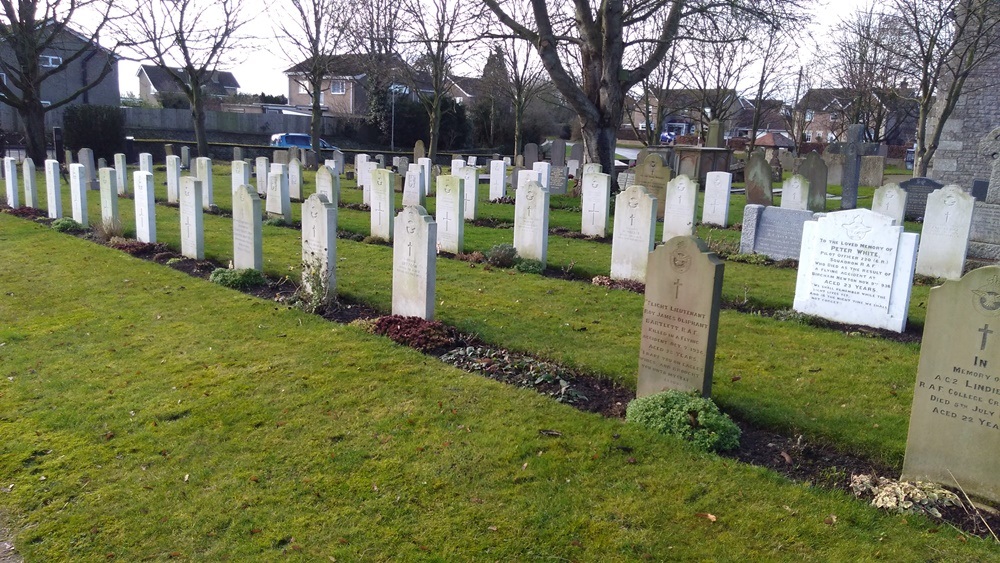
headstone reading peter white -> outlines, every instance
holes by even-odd
[[[139,171],[133,174],[136,233],[136,239],[142,242],[155,243],[157,238],[156,230],[153,174]]]
[[[913,394],[907,442],[901,478],[910,481],[929,481],[952,487],[960,487],[965,493],[1000,502],[1000,474],[997,470],[997,453],[1000,449],[1000,338],[997,334],[1000,323],[1000,266],[989,266],[971,271],[958,281],[949,281],[930,290],[915,387]]]
[[[196,177],[186,176],[181,179],[180,210],[181,248],[181,255],[198,260],[204,260],[203,201],[201,182]]]
[[[670,181],[667,186],[665,193],[667,201],[664,206],[663,241],[666,242],[676,236],[694,236],[698,185],[687,176],[682,174]]]
[[[370,184],[370,234],[388,241],[393,239],[394,191],[395,174],[389,169],[373,169]]]
[[[100,168],[99,173],[101,212],[102,222],[105,227],[120,225],[120,221],[118,209],[117,182],[115,176],[115,170],[112,168]]]
[[[782,185],[782,191],[780,207],[788,209],[807,210],[810,187],[807,179],[800,175],[794,175],[784,181]]]
[[[321,301],[326,302],[336,295],[336,249],[337,227],[337,205],[330,203],[322,193],[314,193],[302,204],[302,282],[307,293],[321,295]]]
[[[74,163],[69,165],[70,181],[71,207],[73,220],[79,223],[85,228],[89,226],[87,199],[87,177],[85,165]]]
[[[270,163],[268,157],[257,157],[255,161],[255,171],[256,189],[259,195],[267,194],[270,169]]]
[[[403,206],[414,205],[425,206],[426,197],[424,193],[422,174],[422,167],[418,164],[410,164],[406,173],[403,191],[402,202]]]
[[[847,129],[845,142],[832,143],[826,148],[827,152],[834,154],[842,154],[844,158],[843,178],[841,182],[842,190],[841,209],[853,209],[857,207],[858,188],[861,178],[861,168],[862,156],[876,155],[880,146],[876,143],[863,143],[863,137],[866,126],[861,124],[850,124]],[[876,185],[881,183],[880,177]]]
[[[767,256],[774,260],[799,259],[802,241],[803,224],[814,219],[816,215],[810,211],[794,210],[771,206],[747,205],[744,210],[741,236],[740,253],[745,254],[755,253]]]
[[[903,227],[894,225],[891,218],[866,209],[855,209],[831,213],[803,226],[801,253],[793,306],[796,311],[840,322],[902,332],[905,328],[915,265],[918,235],[903,232]]]
[[[806,178],[809,183],[809,194],[807,208],[812,211],[817,212],[824,212],[826,208],[828,173],[828,169],[826,164],[820,155],[815,151],[811,151],[805,158],[798,169],[798,173]]]
[[[25,202],[25,206],[37,209],[39,205],[36,182],[36,171],[35,166],[31,158],[27,156],[22,163],[22,168],[24,180]]]
[[[463,180],[464,212],[464,219],[469,220],[474,220],[477,218],[478,204],[479,170],[473,166],[466,166],[460,170],[458,176]]]
[[[153,158],[151,153],[140,153],[139,158],[140,171],[153,173]]]
[[[926,206],[927,196],[934,191],[944,187],[944,185],[932,179],[923,177],[914,177],[902,181],[899,185],[907,194],[905,218],[913,220],[923,217]]]
[[[233,254],[233,268],[238,269],[254,269],[263,272],[262,235],[262,204],[258,194],[252,186],[245,184],[236,188],[232,195]],[[303,232],[305,229],[305,216],[303,212]]]
[[[652,252],[649,259],[643,314],[636,396],[641,397],[668,390],[697,391],[704,396],[710,396],[712,381],[724,267],[724,263],[698,238],[685,236],[672,238]]]
[[[203,208],[207,210],[214,206],[213,173],[212,160],[207,157],[198,157],[196,160],[196,171],[198,179],[201,181],[203,201]]]
[[[61,190],[60,165],[57,159],[47,159],[45,163],[46,188],[48,211],[48,218],[57,219],[63,217],[62,208],[62,194]]]
[[[289,181],[289,192],[290,198],[299,201],[303,200],[303,189],[302,164],[300,160],[296,159],[290,160],[288,165]]]
[[[168,203],[178,203],[179,201],[181,172],[180,159],[177,155],[168,155],[166,158],[166,171],[167,199]]]
[[[126,155],[122,153],[116,153],[114,156],[114,167],[116,171],[116,178],[118,183],[117,187],[119,195],[126,196],[128,192],[127,169]]]
[[[907,194],[898,184],[890,183],[876,189],[873,196],[872,206],[872,210],[887,216],[891,217],[896,225],[903,225],[906,210]]]
[[[464,244],[464,181],[456,175],[442,175],[437,178],[436,215],[435,221],[437,225],[437,241],[442,251],[458,254],[463,252]]]
[[[433,319],[435,302],[437,225],[421,206],[406,206],[395,218],[397,235],[393,241],[392,315],[414,316],[429,320]]]
[[[582,220],[581,225],[581,233],[587,236],[596,237],[605,237],[607,233],[607,226],[609,215],[609,208],[611,179],[609,175],[597,173],[584,176],[580,183],[581,187]]]
[[[728,227],[728,216],[731,190],[732,174],[727,172],[715,171],[707,173],[703,210],[702,222],[708,224],[724,227]]]
[[[666,189],[672,175],[672,171],[666,164],[661,156],[657,154],[648,154],[645,159],[639,162],[635,167],[634,181],[630,182],[619,181],[623,188],[635,184],[645,187],[657,201],[658,206],[657,217],[662,219],[664,215]],[[586,174],[586,165],[584,173]]]
[[[331,204],[335,207],[339,206],[340,183],[340,178],[336,170],[325,165],[319,167],[316,173],[315,179],[316,185],[316,193],[325,196],[327,202]]]
[[[505,182],[506,166],[502,160],[491,160],[490,166],[489,200],[494,201],[502,198],[505,194]]]
[[[518,254],[521,258],[537,260],[545,264],[547,259],[549,194],[538,181],[530,181],[518,186],[515,198],[514,231],[514,239],[513,244]]]
[[[744,172],[747,204],[767,206],[773,205],[772,182],[772,169],[762,151],[755,151],[748,159]]]
[[[644,186],[632,185],[616,196],[610,277],[614,279],[626,279],[645,282],[649,253],[654,249],[657,204],[655,199]]]
[[[268,176],[266,204],[265,208],[268,215],[272,217],[280,217],[287,223],[291,223],[292,219],[291,205],[288,190],[287,175],[284,171],[285,164],[272,164],[272,170]],[[276,172],[273,167],[279,167]]]
[[[231,192],[234,193],[242,186],[248,185],[253,186],[250,179],[251,173],[251,168],[249,163],[243,160],[235,160],[231,162]]]
[[[957,185],[949,185],[930,194],[927,199],[927,205],[920,237],[915,273],[927,276],[956,280],[961,279],[968,246],[975,200],[972,196],[966,193]]]

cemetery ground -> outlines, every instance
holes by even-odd
[[[2,429],[0,505],[20,551],[30,562],[80,553],[80,558],[267,558],[280,551],[302,559],[472,558],[677,559],[754,557],[773,559],[987,559],[996,546],[924,517],[887,515],[842,492],[788,482],[770,471],[695,452],[680,443],[457,370],[354,327],[332,324],[284,305],[249,297],[4,214],[0,216],[0,331],[0,425]],[[713,397],[728,413],[761,427],[861,456],[899,471],[919,350],[914,338],[890,339],[877,332],[818,327],[790,312],[795,269],[728,261],[724,291],[728,304],[720,323]],[[438,266],[437,319],[491,344],[557,361],[566,366],[634,389],[643,296],[579,282],[608,272],[610,244],[551,236],[549,263],[562,278],[537,276],[441,258]],[[342,239],[338,243],[338,294],[382,311],[389,310],[391,248]],[[300,234],[294,229],[267,226],[264,233],[265,271],[272,279],[297,275]],[[205,216],[206,257],[224,265],[231,257],[231,221],[222,215]],[[511,240],[510,229],[466,226],[466,253]],[[177,209],[157,207],[158,238],[176,250],[179,245]],[[579,230],[573,198],[554,198],[551,226]],[[368,213],[341,207],[338,228],[361,235],[368,233]],[[910,306],[910,334],[919,336],[927,287],[917,286]],[[719,248],[738,246],[738,231],[698,229]],[[480,213],[498,223],[513,220],[510,205],[483,204]],[[360,201],[360,194],[343,181],[341,201]],[[216,166],[216,187],[228,187],[227,167]],[[228,189],[215,189],[221,212],[229,210]],[[729,218],[739,220],[743,203],[735,196]],[[829,480],[848,479],[843,468],[832,466]],[[132,205],[120,205],[128,234]],[[89,197],[92,218],[99,217],[99,198]],[[157,171],[158,200],[166,195]]]

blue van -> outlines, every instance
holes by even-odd
[[[296,147],[306,149],[312,149],[311,137],[307,134],[295,133],[282,133],[273,135],[272,134],[270,146],[284,148]],[[337,148],[320,138],[320,144],[321,150],[337,150]]]

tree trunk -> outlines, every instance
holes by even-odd
[[[201,157],[209,157],[209,151],[207,137],[205,129],[205,116],[204,103],[200,89],[200,85],[192,84],[191,105],[190,109],[195,133],[197,148],[197,154]]]
[[[311,145],[316,157],[316,170],[323,161],[320,142],[323,114],[322,107],[320,103],[321,91],[321,84],[313,84],[312,106],[310,127],[311,129]]]
[[[439,97],[433,101],[431,113],[429,115],[430,120],[429,133],[429,138],[428,155],[432,162],[436,159],[438,148],[440,132],[441,112],[441,101]]]
[[[516,159],[517,155],[521,154],[522,146],[522,127],[524,108],[522,103],[515,102],[514,107],[514,140],[513,155]]]
[[[601,125],[591,122],[584,122],[581,128],[585,152],[587,157],[587,162],[596,162],[601,164],[603,171],[611,176],[613,192],[618,192],[616,175],[614,173],[614,150],[616,143],[617,126],[611,126],[607,124]]]
[[[27,156],[31,158],[35,163],[43,163],[47,156],[46,147],[46,132],[44,118],[45,112],[40,102],[34,100],[34,103],[29,102],[19,110],[20,116],[23,121],[24,126]]]

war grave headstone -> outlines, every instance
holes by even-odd
[[[676,236],[689,236],[694,234],[696,215],[696,208],[698,189],[698,185],[686,175],[679,175],[668,183],[665,194],[667,200],[664,207],[663,238],[664,243]]]
[[[476,156],[469,155],[471,156],[467,157],[466,164],[468,166],[474,167],[478,166],[478,160]]]
[[[244,160],[244,154],[243,147],[235,146],[237,147],[233,147],[233,158],[232,156],[233,161],[240,161]]]
[[[434,318],[436,271],[437,225],[424,208],[417,206],[407,206],[395,218],[397,235],[394,240],[393,249],[392,314],[404,316],[416,316],[430,321]]]
[[[212,208],[214,204],[213,173],[212,160],[207,157],[198,157],[196,160],[196,170],[197,176],[201,183],[202,188],[203,208],[207,210]]]
[[[511,166],[511,158],[508,156],[504,156],[503,159],[502,159],[506,167],[507,166]]]
[[[235,193],[239,187],[246,185],[252,186],[250,179],[251,172],[249,163],[243,160],[234,160],[231,164],[231,192]]]
[[[377,154],[374,158],[374,162],[376,162],[378,166],[378,168],[385,168],[386,158],[384,154]]]
[[[766,206],[773,206],[772,179],[772,170],[762,151],[755,151],[748,159],[746,166],[744,170],[746,191],[746,199],[748,204]]]
[[[423,188],[422,169],[418,164],[412,164],[406,172],[402,200],[403,206],[414,205],[425,207],[425,196]]]
[[[257,157],[255,161],[255,171],[256,189],[259,195],[266,194],[268,187],[268,177],[270,170],[270,163],[268,157]]]
[[[567,172],[569,177],[576,179],[580,179],[580,160],[570,159],[567,162]]]
[[[861,124],[850,124],[847,129],[845,142],[839,143],[831,143],[826,150],[833,154],[842,154],[844,158],[843,177],[840,183],[842,188],[841,209],[853,209],[857,207],[858,187],[860,185],[862,157],[877,155],[879,150],[879,144],[863,142],[863,135],[866,126]],[[881,175],[878,180],[874,185],[881,185]]]
[[[241,185],[232,192],[233,259],[233,269],[255,269],[262,272],[263,266],[262,243],[262,203],[255,189],[249,185]],[[303,233],[305,229],[305,213],[303,213]]]
[[[884,175],[886,157],[878,155],[872,155],[861,157],[861,163],[859,185],[863,186],[874,187],[881,186]]]
[[[783,182],[780,207],[789,209],[808,210],[809,184],[807,179],[800,175],[794,175]]]
[[[27,156],[22,163],[22,168],[24,180],[25,202],[25,206],[37,209],[39,208],[39,203],[36,180],[36,169],[32,159]]]
[[[63,154],[65,162],[67,166],[67,167],[71,164],[75,163],[74,162],[73,152],[69,149],[65,149]]]
[[[97,178],[94,154],[91,148],[83,148],[78,151],[78,161],[85,166],[85,184],[88,190],[99,190],[99,183]]]
[[[383,168],[372,171],[371,185],[370,222],[371,235],[387,240],[392,240],[393,234],[394,198],[394,182],[395,173]]]
[[[116,174],[118,194],[123,196],[128,194],[127,168],[126,155],[122,153],[116,153],[114,156],[114,166]]]
[[[153,172],[153,158],[151,153],[140,153],[139,158],[139,170],[143,172]]]
[[[598,163],[587,163],[583,165],[582,174],[586,175],[590,173],[602,173],[603,171],[602,165]]]
[[[561,167],[566,165],[566,142],[562,139],[554,139],[551,144],[550,164],[554,167]]]
[[[545,264],[547,259],[549,194],[539,182],[532,180],[518,186],[515,198],[514,231],[514,239],[513,244],[521,258],[537,260]]]
[[[364,189],[364,185],[366,180],[365,175],[367,171],[367,164],[370,160],[368,154],[355,154],[354,166],[356,177],[356,184],[359,189]]]
[[[551,164],[544,161],[539,161],[534,164],[532,168],[538,175],[538,181],[546,191],[549,191],[551,179]]]
[[[1000,449],[1000,346],[994,336],[1000,323],[1000,266],[989,266],[971,271],[957,281],[948,281],[930,291],[911,410],[907,442],[901,478],[910,481],[928,481],[950,486],[959,486],[967,494],[1000,502],[1000,473],[996,468],[996,454]]]
[[[286,150],[274,150],[272,156],[272,163],[277,164],[283,164],[287,165],[289,161],[289,152]]]
[[[968,246],[975,200],[972,196],[966,193],[958,185],[950,185],[931,193],[928,197],[924,220],[920,235],[915,273],[928,276],[957,280],[961,278]]]
[[[422,170],[422,178],[424,185],[424,193],[426,197],[433,193],[432,187],[432,162],[429,158],[423,157],[416,160]]]
[[[907,194],[905,217],[907,219],[914,220],[923,217],[926,206],[927,196],[934,191],[944,187],[944,185],[932,179],[924,177],[915,177],[902,181],[899,185]]]
[[[521,186],[530,181],[535,181],[541,183],[540,177],[537,171],[531,169],[519,170],[515,169],[517,173],[516,179],[516,183],[513,187],[516,194],[516,189]]]
[[[506,166],[502,160],[491,160],[490,166],[489,201],[495,201],[505,196],[505,184]]]
[[[549,188],[550,194],[559,195],[566,194],[568,189],[568,167],[563,165],[561,166],[551,165],[549,173]]]
[[[657,205],[656,200],[644,186],[634,185],[622,191],[616,196],[610,277],[614,279],[629,279],[645,283],[649,253],[653,251],[655,240],[656,214]]]
[[[314,294],[319,293],[323,302],[336,295],[336,267],[337,205],[327,200],[323,194],[317,192],[308,197],[302,206],[302,283],[307,293]]]
[[[645,187],[657,201],[658,206],[657,215],[660,219],[664,218],[664,214],[667,185],[671,179],[672,172],[659,154],[649,154],[641,162],[636,165],[634,178],[631,182],[627,180],[623,183],[619,176],[619,186],[626,187],[635,184]]]
[[[164,151],[166,156],[170,156],[175,155],[174,149],[174,145],[169,143],[165,144],[164,145]]]
[[[21,206],[19,192],[20,187],[18,182],[17,163],[16,159],[9,157],[4,157],[4,177],[6,192],[7,205],[14,209],[19,209]]]
[[[117,185],[115,169],[106,167],[99,170],[101,213],[102,222],[105,226],[120,225],[118,206]]]
[[[903,225],[908,194],[898,184],[890,183],[876,189],[873,196],[872,206],[872,210],[887,216],[891,217],[896,225]]]
[[[199,260],[204,260],[203,203],[202,189],[200,180],[191,176],[184,176],[181,181],[180,208],[181,252],[183,256]]]
[[[154,189],[154,181],[152,173],[138,171],[133,174],[133,181],[136,233],[137,240],[148,243],[155,243],[157,237],[156,230]]]
[[[828,168],[826,163],[816,151],[811,151],[804,159],[798,167],[798,173],[804,177],[809,183],[809,193],[807,207],[810,210],[816,212],[824,212],[826,208],[828,176]]]
[[[844,173],[845,155],[839,154],[828,151],[822,157],[827,168],[827,185],[841,185],[843,181]]]
[[[607,226],[609,215],[609,210],[611,179],[609,175],[597,173],[584,176],[581,182],[581,198],[582,210],[581,233],[587,236],[598,237],[605,237],[607,233]]]
[[[727,172],[715,171],[707,173],[702,222],[723,227],[728,227],[728,216],[731,192],[732,174]]]
[[[291,159],[288,166],[289,180],[289,192],[290,198],[299,201],[303,200],[303,188],[302,165],[301,161],[297,159]]]
[[[46,159],[45,164],[46,188],[48,207],[48,218],[57,219],[62,217],[62,197],[60,171],[60,165],[58,161],[54,159]]]
[[[644,301],[636,395],[641,397],[667,390],[696,391],[707,397],[711,394],[712,381],[724,269],[724,263],[698,238],[691,236],[673,237],[650,254]]]
[[[477,168],[473,166],[466,166],[460,170],[459,175],[463,182],[464,212],[464,219],[469,220],[475,220],[478,215],[478,200],[479,172]]]
[[[182,169],[186,170],[190,170],[191,160],[191,156],[190,147],[186,146],[182,146],[180,154],[181,159],[181,163]]]
[[[316,192],[325,196],[327,202],[332,204],[336,207],[339,203],[340,183],[340,178],[334,169],[324,165],[319,167],[315,176],[316,188]]]
[[[97,160],[97,165],[98,171],[102,168],[106,168],[107,166],[107,160],[103,157],[99,157]]]
[[[450,174],[454,175],[458,175],[459,171],[467,165],[464,160],[460,158],[456,158],[451,160]]]
[[[426,157],[426,152],[425,145],[423,141],[418,139],[414,145],[413,155],[413,159],[416,163],[421,159]]]
[[[287,174],[284,170],[285,164],[272,164],[272,170],[268,175],[267,193],[265,209],[268,215],[272,217],[280,217],[287,223],[292,223],[292,217],[291,204],[288,189]]]
[[[810,211],[793,210],[772,206],[747,205],[744,210],[741,236],[740,253],[746,254],[753,253],[765,255],[774,260],[799,259],[802,240],[803,224],[814,219],[816,215]]]
[[[382,168],[377,161],[370,161],[362,165],[364,179],[363,190],[363,204],[371,206],[371,186],[373,179],[374,172]]]
[[[533,143],[528,143],[524,145],[523,153],[523,165],[527,168],[533,168],[534,164],[539,161],[539,149],[537,144]]]
[[[991,176],[985,202],[976,202],[975,206],[968,250],[968,256],[975,259],[988,260],[1000,260],[1000,126],[982,138],[979,147],[979,154],[986,158],[991,167]]]
[[[458,254],[464,252],[464,208],[465,204],[464,189],[464,182],[460,177],[453,175],[442,175],[437,178],[436,214],[435,221],[437,225],[437,241],[442,251]]]
[[[584,148],[582,142],[575,142],[570,149],[570,159],[575,160],[582,163],[584,159]]]
[[[831,213],[803,226],[802,245],[793,308],[799,312],[839,322],[902,332],[905,328],[915,266],[918,234],[903,232],[903,227],[894,225],[891,218],[867,209],[855,209]]]
[[[400,157],[398,156],[393,156],[392,161],[392,165],[397,171],[400,165]]]
[[[410,165],[410,160],[404,156],[399,158],[397,171],[402,174],[406,172]]]
[[[333,159],[335,163],[334,169],[338,175],[344,171],[345,167],[345,156],[343,152],[338,149],[333,151]]]
[[[175,155],[168,155],[166,158],[166,171],[167,199],[168,203],[179,203],[180,184],[181,170],[179,157]]]
[[[87,178],[85,165],[74,163],[69,165],[71,204],[72,216],[73,220],[79,223],[85,228],[89,226],[89,222],[87,208]]]

